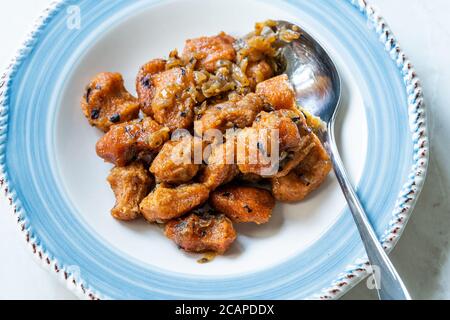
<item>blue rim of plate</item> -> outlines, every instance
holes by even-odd
[[[412,157],[406,176],[400,183],[399,192],[394,199],[393,209],[388,220],[374,226],[378,233],[385,249],[389,251],[394,247],[401,235],[413,209],[421,190],[426,174],[429,156],[426,117],[421,86],[412,65],[398,44],[386,23],[371,5],[364,0],[341,0],[334,2],[323,0],[315,3],[341,6],[348,5],[365,20],[364,26],[356,24],[351,27],[371,29],[384,47],[385,55],[396,65],[398,78],[402,83],[404,89],[402,93],[405,107],[403,111],[408,118],[408,122],[405,128],[396,128],[397,130],[407,128]],[[13,183],[14,177],[10,170],[7,156],[8,134],[8,124],[12,99],[16,98],[12,92],[15,76],[27,68],[27,58],[32,55],[47,27],[70,5],[78,1],[62,0],[52,3],[38,20],[34,28],[0,79],[0,167],[2,174],[0,183],[15,215],[21,232],[25,235],[25,239],[38,260],[68,285],[78,296],[92,299],[118,297],[104,288],[100,289],[84,278],[73,264],[63,263],[48,247],[50,239],[38,235],[30,213],[25,209],[27,205],[19,194],[20,186]],[[242,298],[298,298],[333,299],[341,296],[367,275],[369,265],[357,240],[358,246],[349,246],[339,249],[356,250],[361,258],[352,259],[353,263],[342,268],[320,288],[315,288],[310,292],[300,294],[294,290],[301,285],[296,279],[295,268],[300,265],[291,262],[283,271],[284,277],[282,281],[282,288],[271,288],[270,294],[259,287],[264,283],[263,278],[273,274],[275,270],[270,270],[259,273],[259,277],[245,274],[238,285],[225,277],[223,284],[229,285],[235,291],[246,285],[257,288]],[[198,297],[211,297],[208,287],[202,286],[212,279],[190,279],[197,282],[206,295]],[[151,291],[146,297],[154,298],[179,297]],[[370,186],[358,185],[358,193],[364,195],[370,191]],[[351,227],[352,219],[347,216],[339,227]],[[318,257],[310,256],[301,263],[308,264]],[[288,5],[298,6],[301,1],[287,0]],[[171,284],[174,289],[178,287],[180,279],[175,278]],[[122,4],[126,1],[117,1],[113,6]],[[237,297],[224,295],[219,297],[224,298]],[[187,292],[184,298],[191,298]],[[147,3],[160,2],[151,0]],[[16,154],[15,160],[20,161]],[[358,236],[353,232],[353,237]],[[364,205],[370,206],[370,202]]]

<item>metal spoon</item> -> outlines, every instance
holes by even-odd
[[[283,46],[283,55],[286,60],[286,72],[295,90],[298,103],[314,115],[321,118],[327,126],[318,135],[331,158],[336,176],[349,206],[359,231],[373,270],[380,273],[373,278],[381,280],[376,285],[380,300],[410,300],[411,298],[406,288],[380,243],[352,186],[339,154],[335,141],[334,130],[334,125],[339,106],[341,91],[341,81],[337,70],[332,60],[320,44],[301,28],[285,21],[278,21],[278,28],[296,29],[302,35],[299,39]]]

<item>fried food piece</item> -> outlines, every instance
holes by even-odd
[[[278,130],[279,134],[279,147],[280,151],[294,151],[299,149],[301,137],[301,129],[306,126],[305,118],[301,112],[292,110],[278,110],[273,112],[261,112],[256,119],[252,127],[258,130],[264,129],[273,130]]]
[[[219,212],[223,213],[234,222],[242,223],[251,222],[258,224],[263,224],[268,222],[272,214],[272,211],[275,205],[275,200],[269,191],[259,188],[243,186],[224,186],[211,193],[210,202],[211,206]]]
[[[247,67],[246,74],[248,79],[250,83],[250,88],[254,91],[257,85],[258,84],[263,82],[272,77],[274,72],[273,72],[272,68],[268,62],[264,60],[262,60],[258,62],[250,62]]]
[[[172,187],[166,184],[160,184],[145,198],[144,198],[140,204],[140,210],[144,217],[150,222],[164,222],[181,216],[202,204],[206,202],[209,196],[209,190],[205,185],[198,183],[194,183],[192,184],[188,184]]]
[[[175,184],[185,183],[191,180],[196,175],[200,168],[200,164],[194,164],[194,151],[202,152],[202,143],[199,138],[195,138],[190,135],[181,138],[181,141],[170,141],[166,142],[154,160],[150,168],[150,172],[154,174],[158,182],[165,182]]]
[[[196,89],[193,76],[193,72],[189,69],[182,67],[177,67],[155,75],[152,82],[155,87],[155,95],[151,104],[151,113],[157,122],[168,127],[172,130],[179,128],[188,128],[192,125],[194,114],[193,110],[195,103],[195,94],[192,90]]]
[[[259,96],[253,93],[250,93],[242,98],[238,97],[232,100],[217,104],[210,107],[206,110],[200,120],[200,126],[196,126],[196,131],[198,135],[212,129],[217,129],[223,132],[227,129],[232,128],[244,128],[252,125],[256,117],[264,108],[264,102]]]
[[[309,134],[301,139],[301,144],[298,151],[292,152],[286,152],[282,153],[282,158],[280,159],[279,172],[273,177],[282,177],[288,174],[301,163],[315,146],[314,134]]]
[[[105,72],[97,75],[93,78],[87,87],[83,98],[81,102],[81,109],[91,125],[96,127],[105,132],[107,132],[112,125],[132,120],[138,117],[139,111],[139,101],[129,93],[125,88],[122,76],[118,73],[113,73]]]
[[[116,197],[116,202],[114,207],[111,211],[112,216],[117,219],[126,221],[135,219],[140,216],[139,204],[146,195],[150,192],[150,188],[153,181],[146,167],[141,162],[136,162],[125,167],[114,167],[111,171],[107,179]]]
[[[296,102],[294,89],[290,83],[286,74],[283,74],[276,77],[271,78],[263,82],[259,83],[256,87],[256,93],[261,96],[270,104],[277,110],[282,109],[296,109]]]
[[[237,134],[236,162],[239,170],[242,174],[253,174],[265,177],[270,177],[276,174],[277,170],[276,166],[278,165],[279,153],[275,154],[276,150],[274,150],[272,155],[271,144],[274,138],[270,133],[260,135],[260,132],[254,128],[245,128]]]
[[[229,182],[235,178],[239,173],[238,167],[236,164],[236,150],[235,139],[231,139],[223,144],[214,146],[208,159],[208,163],[201,176],[200,181],[211,190],[214,190],[221,185]]]
[[[156,74],[160,73],[165,71],[166,64],[166,60],[160,59],[155,59],[150,61],[141,67],[138,73],[136,80],[136,89],[139,101],[142,109],[144,113],[148,115],[152,115],[151,107],[151,103],[155,95],[155,88],[152,77]]]
[[[303,200],[307,195],[319,187],[326,178],[332,168],[332,165],[329,157],[326,151],[316,135],[314,135],[314,147],[311,151],[301,163],[285,177],[275,178],[272,179],[272,193],[277,200],[287,202],[291,202]]]
[[[279,110],[269,113],[263,111],[257,117],[252,127],[241,130],[237,135],[237,163],[240,171],[244,174],[252,173],[266,177],[273,177],[279,172],[280,159],[282,160],[284,156],[295,153],[301,149],[304,145],[303,141],[305,137],[301,137],[300,130],[305,118],[298,112],[287,110]]]
[[[152,152],[158,150],[169,137],[169,129],[161,126],[149,117],[143,118],[123,123],[113,126],[104,136],[100,138],[96,145],[96,149],[97,155],[106,161],[112,163],[117,166],[125,166],[137,157],[141,152]]]
[[[193,109],[196,97],[194,77],[191,69],[183,67],[177,67],[167,70],[162,70],[165,65],[164,60],[153,60],[142,67],[138,75],[136,84],[140,102],[144,113],[153,117],[157,122],[170,128],[172,131],[178,128],[188,128],[192,125],[194,114]]]
[[[166,224],[165,231],[165,235],[176,243],[180,247],[186,251],[197,253],[213,251],[218,254],[224,254],[235,240],[237,235],[231,221],[223,215],[209,215],[201,216],[193,213],[185,217],[170,221]]]
[[[259,175],[253,173],[249,173],[243,174],[241,173],[238,177],[239,180],[248,183],[258,183],[262,181],[263,181],[263,177]]]
[[[222,31],[221,33],[215,36],[207,37],[201,37],[187,40],[182,55],[182,59],[187,62],[193,59],[197,60],[196,68],[203,68],[210,72],[215,72],[217,62],[221,60],[227,60],[234,61],[236,57],[236,53],[233,44],[236,40]]]

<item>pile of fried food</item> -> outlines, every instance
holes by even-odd
[[[82,99],[82,110],[91,125],[105,132],[95,146],[99,157],[114,165],[108,179],[117,201],[111,212],[113,217],[120,220],[132,220],[142,216],[151,223],[164,224],[166,236],[171,239],[181,248],[189,252],[212,252],[222,255],[238,237],[232,223],[268,223],[276,201],[293,202],[302,200],[325,180],[331,168],[330,159],[316,135],[319,121],[297,106],[293,89],[283,71],[284,67],[281,51],[282,44],[300,38],[298,30],[279,28],[275,22],[268,21],[255,24],[255,30],[244,38],[236,39],[222,32],[218,35],[187,40],[181,56],[175,49],[167,59],[154,59],[142,66],[137,75],[136,83],[137,99],[125,89],[122,76],[117,73],[101,73],[91,80]],[[179,162],[173,160],[173,154],[191,151],[200,146],[202,151],[209,147],[208,157],[202,161]],[[255,144],[237,143],[250,135],[266,129],[277,131],[277,149],[267,147],[274,142],[267,136]],[[236,132],[220,142],[205,138],[204,134],[211,129]],[[265,159],[269,153],[277,153],[277,171],[262,173],[268,164],[257,159]],[[252,152],[257,155],[256,161],[248,161],[246,157]],[[173,139],[174,133],[184,128],[184,133]],[[237,154],[244,161],[236,161]]]

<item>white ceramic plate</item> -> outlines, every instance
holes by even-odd
[[[415,74],[384,23],[364,1],[329,0],[267,1],[246,0],[216,1],[187,0],[159,1],[98,1],[61,1],[50,8],[4,77],[7,85],[2,94],[4,108],[1,120],[1,164],[15,211],[31,246],[44,263],[70,282],[79,294],[102,298],[332,298],[341,295],[365,274],[364,250],[335,178],[331,176],[321,188],[305,201],[294,205],[278,204],[269,224],[262,226],[237,225],[239,236],[229,253],[205,265],[197,264],[198,256],[184,253],[163,236],[161,229],[141,221],[126,223],[116,221],[108,214],[115,200],[106,180],[110,167],[95,155],[95,143],[102,133],[88,125],[80,109],[79,102],[85,86],[97,72],[115,71],[123,74],[128,89],[134,93],[134,80],[140,65],[153,58],[166,56],[173,48],[182,49],[185,39],[225,31],[235,36],[243,35],[253,28],[254,22],[270,18],[291,21],[301,26],[321,42],[335,61],[343,80],[343,99],[337,134],[340,150],[353,182],[376,230],[388,249],[395,243],[419,193],[426,170],[427,153],[425,117],[420,90]]]

